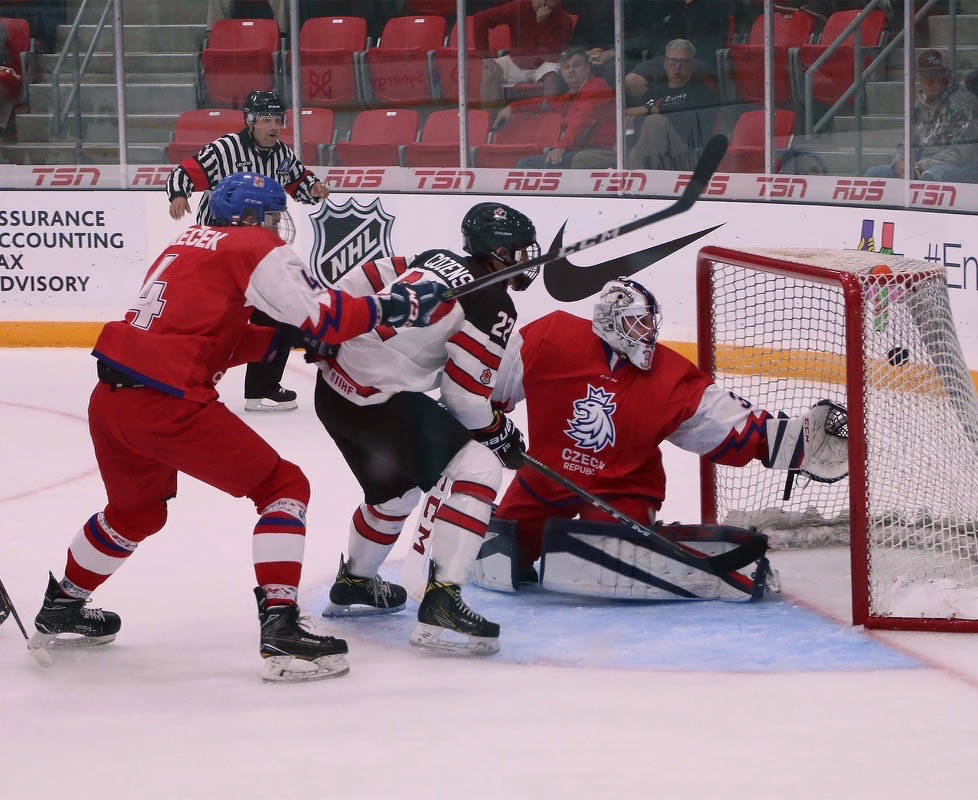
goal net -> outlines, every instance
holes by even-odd
[[[721,385],[774,414],[799,415],[822,397],[842,402],[849,410],[849,477],[833,484],[810,482],[799,476],[785,500],[786,472],[766,469],[756,461],[744,469],[702,464],[702,508],[704,521],[757,527],[769,535],[772,548],[850,542],[851,550],[854,623],[883,628],[978,630],[978,398],[953,325],[943,266],[893,255],[860,251],[769,249],[738,251],[708,246],[699,252],[697,280],[699,365]]]

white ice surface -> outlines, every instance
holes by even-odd
[[[248,799],[277,797],[314,798],[732,798],[974,798],[978,793],[978,636],[959,634],[863,633],[849,628],[847,555],[843,549],[775,554],[789,600],[761,608],[724,606],[723,616],[698,603],[701,615],[730,623],[716,659],[696,633],[687,605],[558,608],[540,630],[544,641],[563,625],[565,646],[581,648],[576,666],[506,658],[506,633],[522,621],[521,642],[533,637],[538,609],[516,597],[504,627],[502,656],[479,660],[439,658],[415,651],[362,625],[344,626],[352,669],[348,677],[306,685],[272,686],[260,683],[249,537],[255,518],[250,504],[181,476],[179,497],[170,504],[169,522],[96,594],[97,604],[123,614],[118,642],[90,652],[62,656],[45,672],[30,659],[12,619],[0,628],[0,798]],[[80,525],[105,503],[84,420],[95,364],[84,350],[0,350],[0,520],[0,574],[29,628],[50,568],[60,577],[67,544]],[[312,371],[294,356],[285,383],[300,391],[300,410],[286,415],[245,415],[286,457],[303,466],[314,486],[301,597],[307,613],[315,613],[346,541],[347,521],[360,492],[311,409]],[[615,627],[636,630],[655,615],[650,638],[668,632],[677,667],[584,666],[616,642],[573,635],[598,612],[615,615]],[[669,450],[667,519],[698,519],[696,459]],[[745,633],[744,647],[768,648],[768,667],[726,670],[723,650]],[[820,638],[829,638],[872,668],[827,669]],[[240,411],[243,369],[229,373],[221,389],[231,408]],[[407,618],[388,618],[378,630],[411,629]],[[791,636],[801,623],[812,637],[804,645]],[[782,640],[799,651],[776,656]],[[793,602],[823,614],[822,622]]]

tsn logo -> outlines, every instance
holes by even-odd
[[[418,179],[417,188],[422,189],[427,188],[431,190],[466,190],[471,188],[475,181],[475,174],[472,170],[454,169],[414,169],[414,175]]]
[[[510,170],[507,174],[502,191],[530,191],[553,192],[558,190],[561,179],[561,171]]]
[[[591,191],[601,191],[610,193],[625,192],[644,192],[647,182],[647,176],[642,172],[635,171],[623,172],[611,172],[601,171],[590,173],[590,177],[595,180]]]
[[[100,170],[94,167],[39,167],[32,168],[32,174],[36,176],[35,186],[63,187],[84,185],[93,186],[98,184],[100,177]]]
[[[331,168],[327,172],[324,182],[331,188],[340,189],[375,189],[382,186],[386,172],[384,168],[365,169],[359,168]]]
[[[880,202],[883,198],[886,181],[881,179],[872,180],[839,178],[836,182],[832,197],[833,200],[853,201],[873,203]]]
[[[953,207],[956,199],[956,191],[953,186],[947,185],[914,182],[910,184],[911,196],[911,204],[926,206]]]
[[[718,175],[714,174],[711,179],[703,194],[709,196],[720,196],[726,194],[728,188],[730,177],[729,175]],[[673,191],[674,194],[681,194],[685,189],[689,183],[692,177],[692,173],[681,173],[677,179]]]
[[[806,194],[808,185],[806,179],[798,177],[776,176],[758,175],[756,180],[759,185],[758,197],[783,198],[794,198],[798,189],[797,198],[804,198]]]

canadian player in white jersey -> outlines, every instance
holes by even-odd
[[[260,623],[260,654],[265,660],[267,680],[311,680],[346,673],[346,642],[308,630],[300,620],[296,596],[304,551],[306,510],[310,495],[309,481],[298,466],[288,462],[219,400],[215,384],[230,366],[271,357],[294,342],[274,329],[248,323],[256,307],[295,328],[297,340],[316,348],[357,336],[378,326],[422,325],[443,306],[441,283],[398,285],[389,292],[358,297],[320,286],[274,227],[286,205],[285,191],[275,180],[253,173],[237,173],[219,182],[211,200],[216,226],[193,226],[183,233],[149,266],[140,296],[122,319],[105,324],[94,348],[99,379],[89,405],[89,428],[109,503],[88,519],[69,546],[63,580],[51,576],[29,646],[40,661],[50,661],[52,648],[112,642],[121,625],[119,614],[84,607],[90,595],[125,563],[142,541],[165,526],[168,501],[177,495],[177,474],[181,471],[236,497],[249,497],[260,515],[251,537]]]
[[[433,549],[430,575],[410,642],[416,646],[475,654],[497,652],[499,626],[474,613],[461,599],[461,587],[481,545],[502,475],[501,464],[514,468],[522,440],[518,429],[489,403],[501,358],[517,317],[504,281],[463,296],[444,313],[435,313],[427,331],[395,331],[385,327],[344,343],[335,355],[320,363],[316,392],[316,411],[364,489],[364,501],[355,509],[350,528],[348,557],[342,560],[325,615],[401,610],[406,602],[405,589],[380,579],[376,572],[398,538],[405,520],[423,495],[444,475],[450,482],[432,525],[439,535]],[[338,286],[354,296],[387,291],[392,286],[430,280],[451,287],[459,287],[493,271],[534,257],[539,252],[534,224],[519,211],[498,203],[478,203],[464,216],[461,227],[467,257],[447,250],[430,250],[412,258],[392,258],[366,264],[343,277]],[[524,288],[534,276],[520,272],[512,288]],[[441,404],[423,393],[439,389]]]

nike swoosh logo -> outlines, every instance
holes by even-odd
[[[597,293],[607,282],[618,277],[628,277],[672,254],[721,227],[723,223],[661,244],[590,266],[581,267],[573,264],[565,258],[558,259],[545,265],[543,270],[544,284],[549,294],[556,300],[564,302],[578,301]],[[558,231],[548,252],[554,252],[562,246],[565,222]]]

